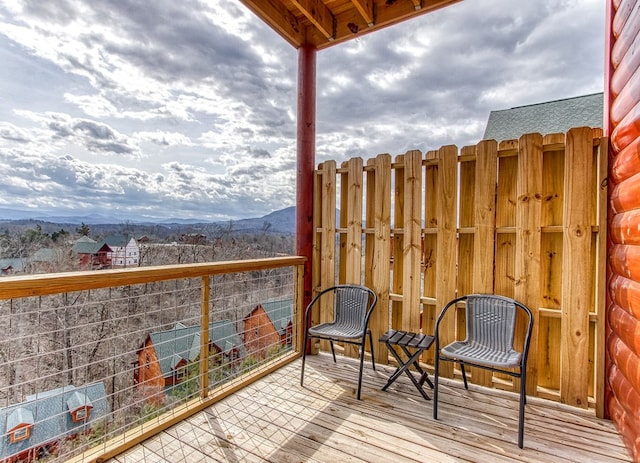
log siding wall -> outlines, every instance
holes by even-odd
[[[606,94],[608,101],[605,123],[610,132],[611,151],[610,192],[610,229],[608,314],[607,339],[607,390],[606,399],[607,413],[615,423],[635,461],[640,460],[640,222],[640,0],[611,0],[608,5],[608,56],[609,66],[606,78]]]
[[[528,393],[584,408],[593,407],[603,416],[604,378],[604,314],[605,301],[607,140],[600,129],[575,128],[564,134],[527,134],[518,139],[500,143],[490,140],[460,149],[451,145],[423,154],[414,150],[393,158],[386,153],[364,162],[358,157],[337,166],[334,160],[321,163],[315,173],[314,250],[312,282],[315,290],[337,283],[365,283],[379,294],[379,304],[370,322],[376,339],[388,328],[433,333],[434,320],[444,304],[454,297],[473,292],[495,293],[513,297],[528,305],[535,314],[535,330],[530,350]],[[510,390],[518,390],[510,377],[473,370],[473,382]],[[443,331],[446,342],[465,335],[464,312],[460,309]],[[388,362],[384,345],[376,343],[376,360]],[[312,316],[314,323],[326,321],[332,315],[322,310]],[[429,365],[434,358],[431,350],[421,359]],[[449,362],[446,375],[458,375]]]

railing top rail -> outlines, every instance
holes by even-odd
[[[89,271],[25,275],[4,278],[0,280],[0,300],[15,298],[37,296],[94,289],[147,283],[156,281],[199,277],[203,276],[284,267],[303,264],[306,259],[300,256],[286,256],[280,257],[242,260],[143,267]]]

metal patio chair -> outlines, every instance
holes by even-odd
[[[334,362],[337,362],[333,342],[341,342],[358,345],[360,350],[360,360],[357,393],[357,399],[360,399],[366,339],[368,335],[370,345],[372,365],[375,371],[375,364],[372,335],[368,325],[370,317],[377,302],[377,296],[371,289],[358,285],[338,285],[324,290],[317,295],[305,309],[304,325],[305,330],[300,384],[303,385],[306,356],[306,348],[308,339],[314,338],[328,340],[330,344]],[[333,321],[309,327],[309,318],[312,307],[328,299],[333,305]]]
[[[518,424],[518,446],[523,449],[524,416],[526,397],[526,366],[531,333],[533,326],[533,315],[528,307],[512,299],[501,296],[481,294],[474,294],[453,299],[443,308],[435,323],[435,360],[433,410],[433,418],[437,419],[439,368],[441,360],[459,363],[465,388],[468,389],[465,366],[473,366],[503,373],[520,379],[519,419]],[[449,308],[455,308],[460,301],[466,301],[466,339],[462,341],[455,341],[441,348],[439,336],[439,326]],[[514,338],[517,324],[516,320],[519,310],[526,316],[526,324],[523,328],[524,341],[522,353],[514,349]]]

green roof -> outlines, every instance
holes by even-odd
[[[286,332],[287,325],[292,322],[293,312],[293,298],[286,298],[284,299],[267,301],[261,304],[276,330],[283,336]]]
[[[8,258],[4,259],[0,259],[0,271],[7,269],[11,267],[15,272],[20,272],[25,270],[26,263],[24,258]]]
[[[56,262],[60,260],[61,256],[61,250],[49,248],[41,248],[34,253],[31,258],[31,262]]]
[[[176,365],[182,360],[189,362],[196,360],[200,352],[200,326],[187,326],[178,322],[173,328],[169,330],[151,333],[150,337],[158,359],[163,377],[171,376]],[[227,354],[231,349],[243,349],[242,342],[230,320],[222,320],[209,324],[209,337],[211,342]]]
[[[56,441],[68,436],[88,430],[93,422],[107,416],[110,412],[110,406],[107,397],[105,387],[102,381],[77,387],[72,385],[46,391],[31,395],[23,402],[0,409],[0,462],[11,456],[37,446]],[[15,443],[11,443],[6,433],[20,424],[33,426],[29,438]],[[92,410],[88,420],[74,423],[70,412],[82,406],[91,406]]]

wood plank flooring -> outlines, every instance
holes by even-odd
[[[109,461],[113,463],[148,462],[158,463],[239,462],[505,462],[596,462],[611,463],[631,461],[611,421],[596,419],[591,412],[579,410],[541,399],[529,398],[526,406],[524,449],[517,448],[517,395],[473,386],[466,392],[459,381],[442,380],[439,407],[439,420],[432,420],[432,403],[423,399],[405,375],[385,392],[380,391],[392,369],[381,365],[376,372],[366,363],[361,402],[355,399],[355,387],[357,383],[357,362],[340,357],[335,365],[329,354],[308,357],[304,388],[299,385],[300,360],[295,362]]]

